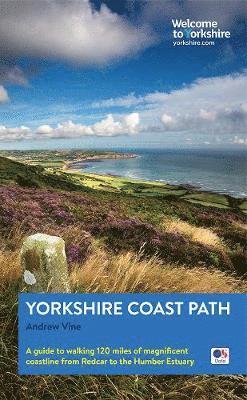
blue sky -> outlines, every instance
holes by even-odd
[[[242,147],[246,142],[247,113],[246,34],[246,2],[237,0],[217,1],[199,1],[100,1],[74,0],[69,2],[52,0],[39,2],[31,0],[20,1],[0,2],[0,50],[1,54],[0,71],[0,148],[117,147],[180,147],[211,146]],[[231,38],[215,39],[214,44],[206,45],[174,45],[172,18],[184,19],[189,18],[196,21],[217,21],[219,29],[230,31]]]

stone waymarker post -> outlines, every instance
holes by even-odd
[[[64,240],[59,237],[38,233],[28,237],[23,244],[21,252],[21,261],[24,283],[24,287],[30,292],[70,292],[70,287]]]

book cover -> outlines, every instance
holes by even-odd
[[[246,171],[247,117],[246,28],[247,2],[243,0],[0,0],[0,366],[0,390],[2,400],[162,400],[241,400],[245,398],[247,359],[246,340],[246,213],[247,208]]]

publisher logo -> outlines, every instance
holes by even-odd
[[[229,30],[221,29],[217,21],[209,20],[192,20],[188,18],[186,19],[171,19],[172,29],[172,34],[173,46],[210,46],[215,45],[216,41],[223,39],[228,39],[231,37],[231,33]]]
[[[229,364],[229,357],[230,351],[229,353],[229,348],[212,348],[211,351],[211,364]]]

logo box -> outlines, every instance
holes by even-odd
[[[229,364],[229,360],[230,353],[229,348],[215,347],[216,348],[211,348],[211,364],[217,365],[218,364]]]

